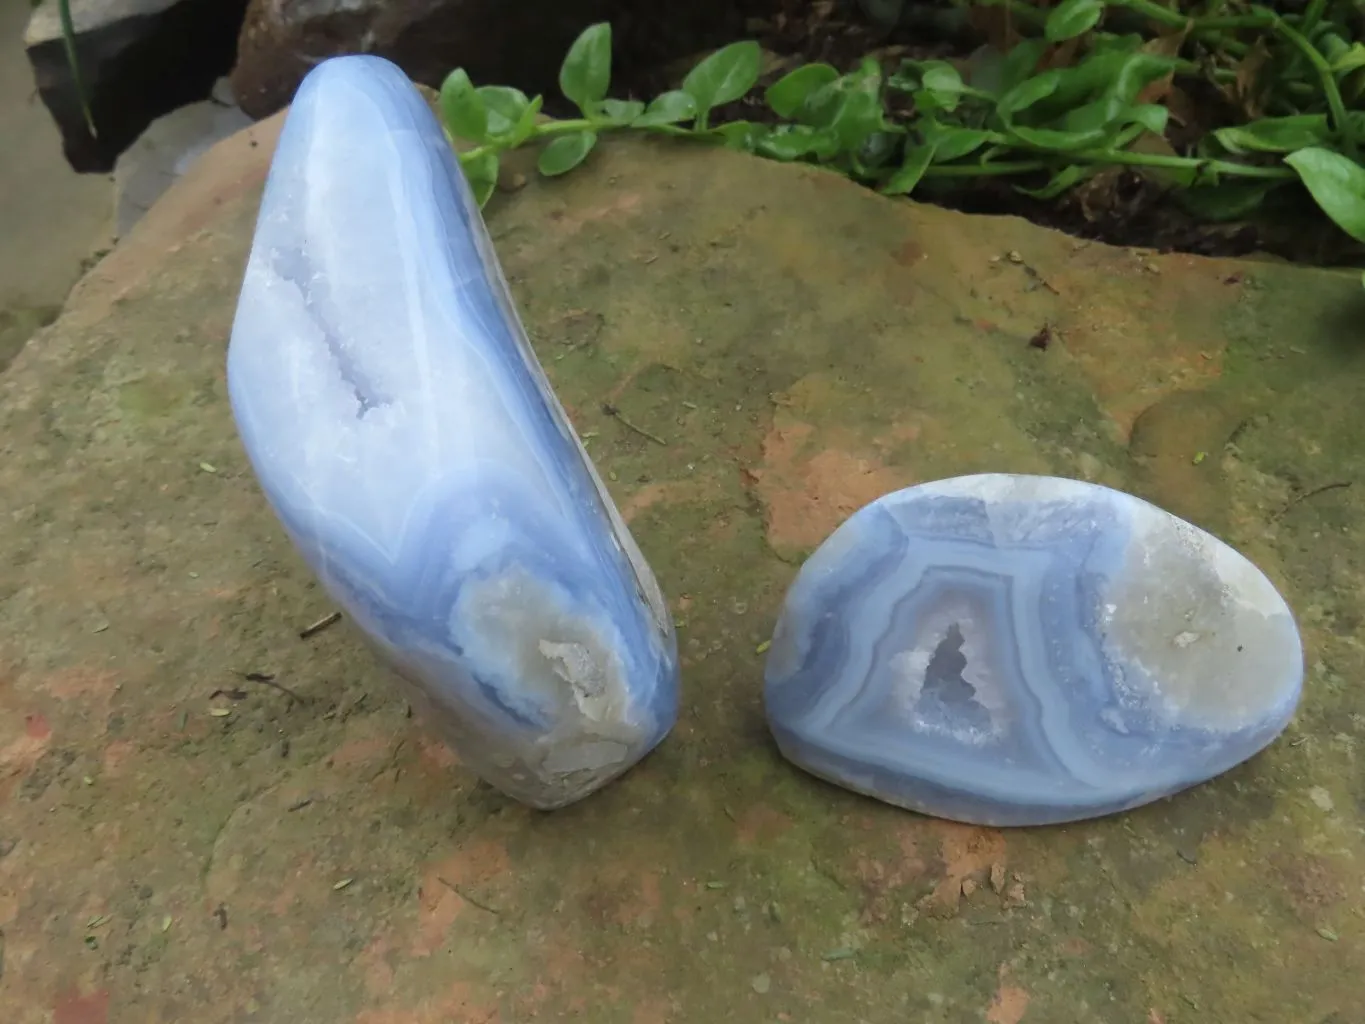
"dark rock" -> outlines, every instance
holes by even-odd
[[[235,53],[235,36],[243,18],[247,0],[72,0],[77,55],[96,130],[94,137],[88,130],[67,59],[55,0],[45,0],[34,12],[24,38],[39,94],[62,132],[64,157],[77,172],[109,172],[118,156],[159,116],[208,96],[216,80],[231,68]]]
[[[588,24],[607,20],[613,25],[614,78],[743,36],[746,14],[765,5],[758,0],[694,0],[689,4],[663,5],[647,0],[282,0],[251,0],[239,40],[237,62],[230,79],[240,108],[253,117],[265,117],[288,105],[302,77],[321,59],[346,53],[372,53],[395,61],[414,81],[437,88],[452,68],[463,67],[477,84],[511,85],[545,97],[547,111],[553,112],[559,100],[558,69],[571,42]]]
[[[114,171],[115,201],[115,236],[122,238],[175,180],[184,174],[198,157],[216,143],[250,124],[250,119],[233,104],[225,79],[221,79],[212,98],[179,108],[153,122],[134,144],[119,156]]]

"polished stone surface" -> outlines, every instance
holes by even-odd
[[[768,657],[765,692],[770,725],[785,756],[815,775],[894,804],[939,817],[1002,826],[1064,822],[1132,808],[1207,780],[1258,753],[1287,726],[1301,694],[1304,655],[1292,612],[1260,569],[1223,542],[1145,501],[1104,487],[1060,478],[988,474],[924,484],[887,495],[855,512],[806,562],[789,590]]]
[[[550,808],[576,801],[621,774],[658,744],[676,720],[678,697],[676,641],[664,599],[529,346],[480,215],[438,122],[418,92],[393,64],[372,56],[347,56],[318,64],[298,91],[273,159],[227,355],[230,399],[242,442],[273,510],[327,590],[438,720],[462,761],[498,788],[533,806]]]

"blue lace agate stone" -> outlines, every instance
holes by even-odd
[[[677,720],[677,643],[663,597],[530,348],[477,206],[439,123],[400,69],[379,57],[346,56],[319,63],[299,88],[273,158],[227,353],[229,394],[240,437],[268,501],[312,570],[433,719],[466,765],[507,794],[538,808],[555,808],[582,798],[624,772],[658,744]]]
[[[1268,579],[1247,559],[1211,535],[1135,497],[1096,485],[1058,478],[990,474],[923,484],[887,495],[854,513],[806,562],[789,588],[766,666],[765,699],[771,728],[785,757],[814,775],[890,803],[938,817],[997,827],[1056,823],[1130,809],[1207,780],[1258,753],[1288,725],[1301,693],[1304,654],[1292,613]]]

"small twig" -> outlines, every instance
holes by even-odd
[[[662,446],[668,446],[666,441],[633,423],[625,417],[617,407],[608,403],[603,403],[601,407],[604,414],[616,419],[628,429]]]
[[[341,619],[341,612],[335,611],[322,618],[300,631],[299,635],[300,639],[308,639],[334,624]]]
[[[1353,481],[1339,481],[1317,487],[1291,498],[1273,519],[1277,520],[1281,518],[1297,505],[1311,498],[1333,490],[1351,487]]]
[[[309,698],[300,695],[291,689],[275,681],[275,675],[253,671],[240,673],[245,680],[262,684],[275,689],[285,694],[293,700],[301,704],[309,703]]]
[[[1055,295],[1060,296],[1061,293],[1034,268],[1030,265],[1024,264],[1023,269],[1030,278],[1043,287]]]
[[[438,881],[467,902],[476,907],[496,916],[500,916],[500,911],[492,906],[477,899],[460,887],[437,875]]]

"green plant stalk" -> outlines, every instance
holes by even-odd
[[[998,140],[1019,149],[1051,154],[1055,158],[1051,163],[1079,163],[1117,165],[1197,172],[1211,170],[1223,175],[1268,180],[1294,180],[1298,175],[1289,168],[1265,167],[1216,159],[1133,152],[1126,148],[1146,130],[1136,124],[1120,135],[1111,146],[1101,149],[1083,150],[1061,154],[1045,149],[1029,146],[1021,140],[1002,137]],[[965,165],[964,169],[970,170],[972,165]]]
[[[583,118],[559,120],[549,120],[535,126],[525,140],[514,145],[506,143],[493,142],[472,148],[458,155],[462,164],[469,164],[491,153],[499,153],[520,147],[536,140],[574,132],[587,131],[629,130],[649,133],[684,137],[715,136],[719,134],[715,129],[691,130],[674,124],[656,125],[638,127],[627,124],[616,124]]]
[[[1114,0],[1114,4],[1143,15],[1151,20],[1172,28],[1183,28],[1189,24],[1192,35],[1245,29],[1267,28],[1272,18],[1259,15],[1226,15],[1201,18],[1191,18],[1149,0]]]
[[[969,165],[948,164],[932,165],[925,170],[923,178],[960,178],[1001,176],[1034,172],[1048,170],[1051,165],[1042,160],[1022,160],[1018,161],[1004,161],[981,165]]]
[[[57,0],[59,17],[62,31],[64,48],[77,96],[87,128],[92,138],[98,137],[82,75],[76,49],[76,35],[70,7],[70,0]]]
[[[587,44],[575,43],[560,78],[563,91],[583,111],[583,117],[518,124],[516,131],[492,137],[479,127],[481,143],[459,156],[466,168],[481,163],[484,177],[500,153],[537,140],[554,142],[541,159],[542,174],[560,174],[583,160],[598,134],[612,130],[685,138],[706,144],[722,143],[785,162],[815,163],[867,186],[920,179],[971,179],[1060,172],[1052,187],[1065,188],[1091,170],[1109,167],[1130,167],[1182,172],[1180,184],[1197,189],[1208,176],[1262,182],[1268,185],[1304,181],[1327,216],[1359,237],[1358,197],[1330,193],[1338,184],[1291,159],[1267,164],[1229,159],[1131,151],[1131,147],[1148,131],[1142,124],[1131,123],[1102,146],[1075,151],[1026,141],[1009,128],[979,132],[977,144],[988,143],[1007,160],[963,159],[956,163],[928,164],[922,150],[909,150],[904,167],[885,168],[896,149],[885,150],[867,167],[859,159],[866,129],[899,134],[925,132],[931,159],[936,119],[931,112],[908,124],[888,124],[884,107],[868,129],[866,110],[822,109],[815,126],[836,149],[822,143],[807,153],[813,137],[797,138],[795,148],[780,146],[771,128],[742,121],[711,126],[708,115],[721,92],[726,102],[747,93],[761,78],[755,43],[736,44],[724,50],[728,66],[713,55],[694,71],[700,91],[695,116],[661,124],[636,124],[621,115],[634,106],[604,99],[608,85],[600,54],[595,57]],[[1300,112],[1286,101],[1289,93],[1308,94],[1317,119],[1325,98],[1334,132],[1348,156],[1322,151],[1357,175],[1356,141],[1343,96],[1326,55],[1297,27],[1307,20],[1266,13],[1189,19],[1150,0],[1109,0],[1159,24],[1217,37],[1214,59],[1174,61],[1175,73],[1219,81],[1237,77],[1237,70],[1214,66],[1216,60],[1250,48],[1223,33],[1253,29],[1279,38],[1281,55],[1289,49],[1296,78],[1281,85],[1271,103]],[[1023,0],[977,0],[1018,13],[1021,21],[1042,22],[1046,16]],[[560,158],[576,133],[591,134],[559,170],[546,164],[546,157]],[[1327,0],[1309,0],[1309,15],[1318,20],[1324,33],[1332,27],[1320,23]],[[994,97],[958,85],[963,99],[993,101]],[[470,133],[477,127],[457,109],[450,116]],[[603,29],[593,25],[581,38],[596,46]],[[957,116],[979,126],[981,112],[964,109]],[[785,98],[774,109],[787,116],[798,108]],[[494,184],[480,177],[482,206]],[[796,90],[824,87],[803,78]],[[599,61],[597,69],[583,62],[584,54]],[[466,75],[454,88],[469,88]],[[1304,71],[1304,59],[1314,73]]]
[[[1149,0],[1117,0],[1124,7],[1170,27],[1190,26],[1193,35],[1219,35],[1223,32],[1247,29],[1270,30],[1298,49],[1313,67],[1317,74],[1335,126],[1348,153],[1353,156],[1358,152],[1358,147],[1340,90],[1327,60],[1308,38],[1283,18],[1275,15],[1222,16],[1196,19],[1188,19]],[[1310,31],[1321,17],[1326,0],[1312,0],[1303,20],[1304,31]]]
[[[1298,175],[1288,168],[1265,167],[1223,160],[1130,152],[1125,148],[1146,130],[1136,124],[1119,136],[1112,146],[1103,149],[1085,150],[1060,154],[1044,148],[1034,147],[1000,133],[989,133],[987,143],[1007,144],[1021,150],[1044,154],[1053,158],[994,162],[989,164],[932,164],[925,172],[925,178],[961,178],[1002,176],[1047,170],[1059,163],[1105,164],[1187,171],[1214,171],[1224,176],[1271,180],[1294,180]],[[525,142],[586,130],[603,131],[612,129],[711,140],[721,137],[717,129],[693,130],[674,125],[635,127],[628,125],[613,125],[587,119],[568,119],[538,124]],[[491,152],[500,152],[513,147],[492,143],[460,153],[461,163],[470,163]]]
[[[1175,170],[1212,170],[1224,175],[1267,180],[1294,180],[1299,176],[1290,169],[1242,164],[1221,160],[1139,153],[1120,150],[1099,150],[1068,154],[1069,162],[1091,162]]]
[[[1326,7],[1326,0],[1311,0],[1303,16],[1303,19],[1299,27],[1303,34],[1310,35],[1317,27],[1321,20]]]
[[[1301,51],[1317,73],[1332,116],[1332,120],[1347,153],[1354,158],[1359,150],[1341,93],[1330,65],[1320,51],[1306,38],[1282,20],[1277,18],[1272,29]]]

